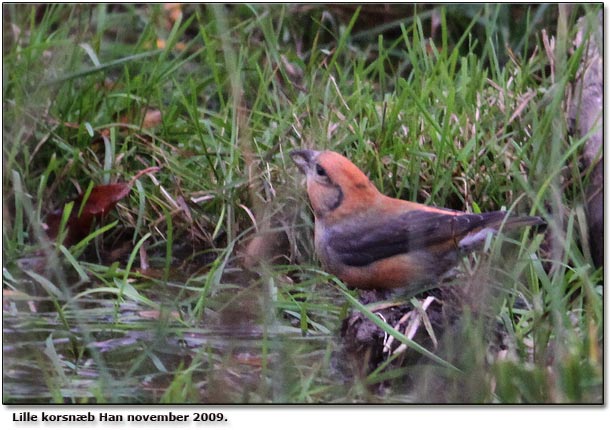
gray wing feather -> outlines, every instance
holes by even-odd
[[[344,264],[352,266],[364,266],[380,259],[414,251],[422,251],[428,247],[442,243],[453,238],[457,244],[462,237],[472,231],[488,226],[496,226],[500,224],[507,214],[503,211],[491,212],[483,214],[449,214],[418,210],[408,212],[392,217],[377,220],[372,224],[364,225],[356,222],[346,227],[330,229],[326,238],[328,247]]]

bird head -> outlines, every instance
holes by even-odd
[[[380,193],[364,173],[344,156],[332,151],[294,150],[289,154],[297,166],[306,176],[308,196],[317,219],[323,219],[335,215],[354,213],[360,209],[368,207]]]

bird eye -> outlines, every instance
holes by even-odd
[[[325,170],[320,164],[316,164],[316,173],[320,176],[325,176],[327,175]]]

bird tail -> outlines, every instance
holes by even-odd
[[[533,216],[514,216],[506,219],[499,223],[496,227],[506,230],[510,230],[527,226],[537,227],[536,230],[537,232],[541,232],[545,230],[547,224],[541,217]]]
[[[506,217],[506,212],[499,211],[483,214],[484,218],[480,228],[474,229],[464,236],[458,243],[458,247],[464,251],[470,251],[476,249],[484,243],[488,234],[493,234],[499,231],[509,231],[528,226],[536,227],[536,232],[543,232],[546,227],[546,223],[542,218],[534,216],[518,216]]]

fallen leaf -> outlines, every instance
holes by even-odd
[[[160,169],[159,167],[152,167],[143,170],[137,173],[130,182],[94,186],[87,197],[85,192],[73,200],[74,204],[66,225],[68,231],[66,237],[63,242],[65,246],[70,246],[78,242],[88,235],[94,222],[102,217],[112,210],[121,199],[128,195],[135,181],[142,175],[156,171]],[[59,233],[60,224],[63,216],[64,208],[60,208],[50,213],[47,217],[47,233],[50,239],[55,239]]]
[[[177,311],[173,311],[168,314],[166,312],[162,312],[158,310],[145,310],[138,312],[138,315],[143,318],[150,319],[155,319],[157,320],[163,318],[161,317],[167,315],[170,317],[174,319],[180,319],[180,315]]]
[[[133,112],[129,112],[124,114],[120,116],[118,121],[123,124],[135,124],[139,126],[141,124],[141,128],[153,128],[159,125],[162,121],[162,114],[160,110],[151,108],[148,108],[141,111],[142,118],[141,123],[136,121],[137,114]]]
[[[76,243],[88,235],[95,220],[102,217],[113,209],[118,201],[125,197],[129,192],[131,188],[130,183],[117,183],[113,184],[94,186],[83,205],[83,193],[74,200],[74,204],[66,225],[68,232],[63,245],[70,246]],[[51,239],[55,239],[59,233],[60,226],[64,210],[64,208],[60,208],[50,213],[47,218],[48,234]]]
[[[156,109],[147,109],[144,115],[144,118],[142,124],[142,128],[153,128],[157,126],[161,123],[162,119],[162,114],[160,110]]]

